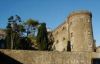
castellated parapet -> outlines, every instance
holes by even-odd
[[[76,12],[72,12],[68,17],[66,21],[55,29],[52,33],[54,38],[54,42],[52,48],[54,49],[52,50],[63,51],[86,51],[90,52],[94,51],[94,47],[95,45],[93,35],[92,20],[92,16],[91,12],[87,11],[74,11]]]

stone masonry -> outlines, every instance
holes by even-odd
[[[91,61],[92,57],[92,53],[90,52],[64,52],[50,51],[52,52],[44,51],[34,51],[20,50],[0,50],[0,52],[1,52],[9,56],[9,57],[13,57],[11,58],[15,59],[20,62],[24,64],[91,64],[92,60]]]
[[[52,34],[53,36],[51,38],[53,37],[54,39],[53,46],[52,45],[53,50],[58,51],[68,51],[68,46],[70,49],[70,51],[86,51],[90,52],[94,51],[95,45],[93,34],[92,21],[92,13],[88,11],[74,11],[76,12],[72,12],[68,17],[68,20],[64,20],[66,21],[60,25],[53,31],[52,30]]]
[[[53,43],[52,49],[54,50],[52,51],[39,51],[23,50],[18,50],[0,49],[0,53],[2,53],[22,63],[23,64],[100,64],[100,46],[96,47],[93,35],[92,20],[92,13],[88,11],[76,11],[72,13],[68,16],[68,20],[67,20],[56,28],[54,31],[50,32],[51,33],[47,36],[49,36],[49,40]],[[62,52],[59,52],[60,51]]]

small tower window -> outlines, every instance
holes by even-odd
[[[61,29],[64,30],[66,28],[64,27]]]
[[[67,51],[71,52],[71,44],[69,40],[67,43]]]
[[[63,42],[65,39],[65,37],[63,37]]]

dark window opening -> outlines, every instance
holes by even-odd
[[[92,64],[100,64],[100,58],[94,58],[96,59],[92,59]]]
[[[62,30],[66,29],[67,28],[63,27]]]
[[[65,37],[63,37],[63,40],[65,40]]]
[[[67,51],[69,51],[70,53],[71,49],[71,44],[69,40],[67,43]]]
[[[94,52],[96,52],[96,49],[94,49]]]

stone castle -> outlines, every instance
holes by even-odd
[[[56,28],[55,30],[51,31],[50,30],[48,36],[50,41],[51,41],[53,45],[52,46],[52,50],[54,51],[40,51],[18,50],[13,50],[5,49],[7,50],[1,49],[0,50],[0,64],[2,63],[5,64],[5,60],[5,58],[7,62],[6,63],[9,64],[100,64],[100,46],[98,47],[96,47],[95,42],[93,35],[92,20],[92,13],[88,11],[74,11],[76,12],[72,12],[68,17],[68,20],[67,20]],[[2,36],[1,34],[0,37]],[[62,52],[57,52],[60,51]],[[14,63],[10,63],[13,62],[14,62]],[[15,62],[20,62],[18,63]],[[3,60],[2,58],[3,56]],[[13,59],[15,60],[12,60]]]
[[[76,51],[76,52],[80,51],[78,52],[83,51],[91,52],[95,51],[96,47],[95,42],[93,35],[92,20],[92,13],[88,11],[74,11],[76,12],[72,12],[68,17],[68,20],[64,20],[66,21],[60,25],[53,31],[52,32],[49,36],[49,37],[53,38],[53,47],[52,45],[53,50],[62,51]],[[52,33],[52,37],[51,35]]]
[[[93,35],[92,20],[92,13],[88,11],[80,10],[82,11],[78,10],[80,11],[75,11],[70,14],[65,22],[64,22],[60,25],[54,30],[53,31],[49,31],[48,36],[49,40],[51,40],[53,44],[52,46],[52,50],[55,51],[74,51],[78,52],[82,51],[86,52],[84,51],[91,52],[96,51],[96,45]],[[6,35],[5,31],[2,29],[0,29],[0,39],[5,39]]]

